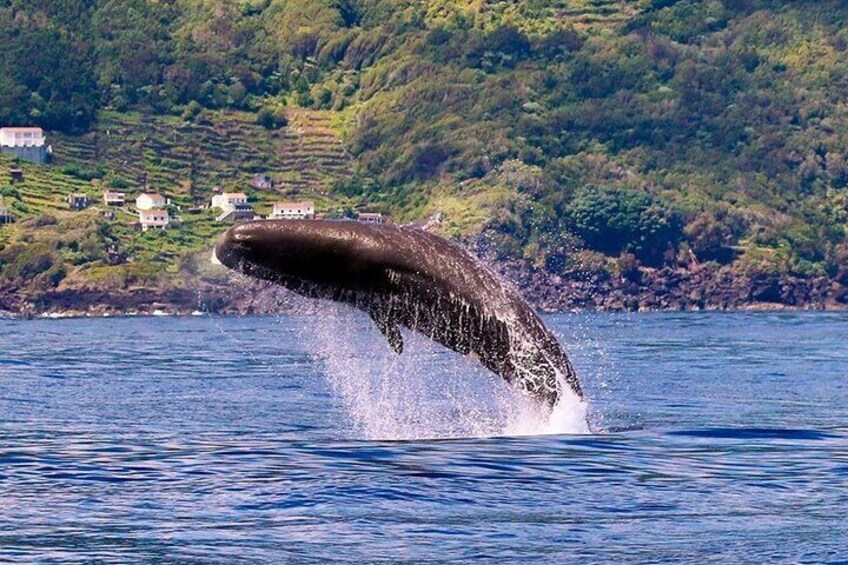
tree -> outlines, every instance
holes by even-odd
[[[630,251],[647,264],[655,264],[661,260],[668,247],[674,247],[681,237],[681,225],[679,217],[668,204],[653,197],[648,193],[609,187],[589,187],[578,191],[566,211],[570,229],[592,248],[610,254],[617,254],[623,251]]]

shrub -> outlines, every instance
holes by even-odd
[[[685,234],[698,259],[702,261],[716,261],[722,264],[731,263],[735,256],[733,248],[737,242],[733,232],[727,222],[721,222],[713,212],[703,212],[694,218],[685,228]]]
[[[197,100],[193,100],[187,104],[182,114],[182,118],[186,121],[194,121],[200,114],[203,110],[203,106],[196,101]]]
[[[102,179],[105,175],[105,170],[100,164],[91,169],[84,169],[72,164],[62,167],[61,172],[70,176],[72,176],[84,181],[90,181],[94,179]]]
[[[47,246],[40,244],[27,245],[18,244],[7,247],[0,255],[0,265],[2,269],[2,277],[9,281],[20,282],[25,282],[52,268],[57,260],[56,256]]]
[[[256,123],[269,130],[277,129],[288,126],[288,121],[284,110],[277,108],[263,107],[257,114]]]
[[[19,200],[21,197],[20,192],[13,186],[4,186],[0,188],[0,196],[7,198],[13,198]]]
[[[529,41],[522,31],[512,26],[507,25],[497,28],[489,33],[485,39],[485,46],[489,50],[520,58],[526,56],[530,51],[531,45]]]
[[[44,227],[54,225],[56,225],[58,222],[57,218],[52,215],[46,214],[38,217],[33,220],[33,227]]]
[[[628,251],[647,264],[655,264],[661,261],[666,250],[670,247],[674,247],[681,236],[681,223],[677,213],[666,203],[646,193],[607,187],[588,187],[577,192],[573,200],[565,211],[570,229],[592,248],[610,254],[618,254],[623,251]]]
[[[57,263],[52,266],[39,277],[50,286],[57,287],[62,280],[67,276],[67,271],[64,265]]]

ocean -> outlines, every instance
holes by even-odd
[[[588,397],[588,414],[552,428],[496,376],[424,339],[406,333],[406,352],[396,357],[368,318],[334,307],[289,317],[221,318],[124,318],[57,320],[0,320],[0,562],[165,562],[194,563],[425,562],[470,561],[556,563],[675,562],[848,563],[848,313],[561,314],[545,317],[574,362]]]

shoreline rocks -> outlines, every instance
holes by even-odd
[[[528,300],[543,311],[559,311],[576,310],[621,312],[676,311],[795,310],[848,310],[848,286],[838,280],[825,277],[802,278],[785,275],[759,275],[751,277],[736,274],[709,264],[692,269],[664,267],[657,269],[639,268],[637,273],[616,277],[603,274],[596,274],[566,279],[549,273],[516,269],[514,265],[506,265],[505,273],[523,292]]]
[[[798,310],[848,310],[848,274],[842,273],[831,279],[825,277],[803,278],[781,275],[740,276],[710,264],[690,269],[665,267],[657,269],[639,268],[620,276],[598,273],[567,277],[530,268],[522,261],[505,261],[496,265],[496,269],[516,286],[533,306],[544,312],[581,311],[612,312]],[[293,312],[301,308],[291,294],[270,284],[242,279],[234,283],[199,282],[193,287],[167,288],[138,288],[16,289],[0,289],[0,318],[39,318],[143,316],[260,315]]]

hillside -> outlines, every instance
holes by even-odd
[[[9,296],[14,288],[71,289],[107,279],[115,287],[187,288],[216,279],[196,266],[219,230],[211,211],[197,210],[217,190],[248,190],[260,213],[281,197],[311,198],[323,212],[340,215],[356,207],[377,208],[404,222],[439,214],[443,233],[470,241],[554,307],[604,307],[604,299],[591,300],[573,284],[595,285],[601,293],[632,292],[646,297],[621,308],[652,307],[648,291],[662,272],[694,281],[694,271],[712,273],[707,282],[692,282],[685,296],[698,295],[698,286],[722,288],[715,302],[679,298],[663,307],[736,307],[757,300],[832,307],[845,301],[842,281],[848,282],[848,105],[845,100],[848,61],[848,9],[841,2],[541,0],[456,2],[451,0],[271,0],[213,1],[98,0],[90,2],[11,2],[0,6],[0,36],[10,48],[0,54],[0,124],[38,124],[50,130],[57,161],[47,166],[25,165],[26,183],[1,186],[4,204],[22,221],[0,229],[0,284]],[[178,222],[166,233],[136,233],[129,212],[109,221],[93,212],[70,215],[61,199],[72,190],[97,195],[107,186],[137,192],[144,180],[171,199]],[[71,254],[62,240],[62,222],[71,222],[99,253]],[[57,271],[22,268],[17,262],[40,240]],[[273,191],[250,190],[247,184],[255,173],[270,173],[278,183]],[[108,248],[127,262],[108,265]],[[584,298],[555,298],[565,292]]]
[[[207,264],[214,239],[228,225],[215,219],[221,210],[208,208],[214,191],[247,191],[255,212],[268,215],[275,200],[309,198],[325,212],[341,213],[352,204],[344,197],[327,198],[333,186],[352,177],[352,163],[325,112],[296,109],[288,112],[288,126],[272,131],[255,124],[255,116],[231,111],[207,112],[191,123],[179,118],[101,111],[95,130],[79,137],[53,133],[49,136],[56,158],[48,165],[29,164],[4,154],[0,158],[3,174],[11,167],[22,169],[24,182],[10,182],[2,191],[3,204],[19,221],[0,229],[0,252],[6,289],[40,292],[145,288],[164,291],[202,284],[204,275],[212,282],[223,280],[223,273]],[[168,197],[172,223],[168,230],[140,232],[133,198],[144,190],[161,192]],[[102,193],[107,189],[126,192],[129,202],[123,207],[104,206]],[[66,199],[70,193],[86,194],[93,204],[84,211],[70,211]],[[273,189],[258,190],[249,184],[256,173],[267,173],[276,181]]]

